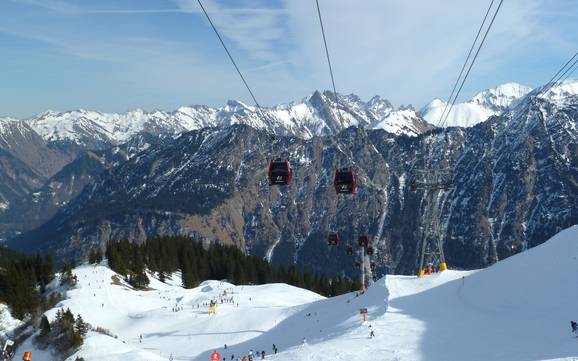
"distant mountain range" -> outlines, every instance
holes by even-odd
[[[355,95],[338,95],[337,101],[331,92],[316,92],[298,102],[258,109],[238,101],[229,101],[224,107],[216,108],[201,105],[182,107],[173,112],[157,111],[148,112],[139,109],[123,113],[103,113],[95,111],[79,110],[63,112],[48,111],[22,121],[50,143],[74,143],[84,148],[95,149],[126,142],[133,136],[142,132],[175,136],[183,132],[210,127],[224,127],[236,124],[243,124],[279,135],[292,135],[306,140],[314,136],[335,134],[351,126],[362,126],[369,129],[383,129],[393,134],[417,135],[432,128],[432,124],[436,124],[445,105],[443,101],[436,99],[417,112],[411,107],[394,108],[390,102],[378,96],[365,102]],[[513,83],[509,83],[480,93],[465,103],[457,104],[448,119],[447,126],[472,126],[504,111],[513,103],[528,93],[532,89]],[[18,120],[6,118],[1,120],[3,124],[18,122]]]
[[[323,240],[330,229],[339,230],[347,241],[362,231],[373,235],[380,267],[388,266],[405,273],[414,271],[427,202],[425,195],[409,191],[412,170],[430,164],[453,168],[456,187],[442,196],[439,213],[443,224],[442,232],[450,265],[466,268],[481,267],[511,254],[513,244],[518,250],[538,244],[561,229],[578,222],[578,82],[567,82],[541,95],[513,83],[482,92],[466,104],[481,110],[475,117],[459,111],[450,122],[473,126],[438,129],[428,122],[442,106],[430,105],[418,112],[409,107],[396,109],[386,100],[377,96],[366,103],[353,95],[346,96],[315,92],[301,102],[260,109],[232,101],[220,109],[202,106],[184,107],[172,113],[135,111],[124,114],[106,114],[81,110],[63,113],[47,112],[28,120],[1,119],[0,123],[0,236],[12,246],[29,252],[52,251],[63,257],[86,254],[88,249],[112,239],[130,238],[137,241],[160,234],[192,235],[235,245],[279,264],[298,264],[318,272],[343,271],[351,275],[354,268],[340,248],[328,251]],[[357,169],[360,179],[360,193],[349,201],[336,199],[331,189],[331,177],[336,167],[349,164]],[[265,178],[267,160],[279,156],[289,158],[295,169],[294,184],[286,189],[268,188]],[[479,114],[491,114],[487,120]]]

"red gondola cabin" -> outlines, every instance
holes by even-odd
[[[360,235],[358,238],[358,246],[361,247],[366,247],[366,249],[369,245],[369,239],[367,235]]]
[[[373,247],[370,246],[366,248],[366,253],[368,256],[372,256],[374,252],[374,251]]]
[[[327,241],[329,246],[335,246],[339,245],[340,241],[340,239],[338,233],[331,233],[328,235],[328,239]]]
[[[351,168],[340,168],[342,169],[337,169],[335,175],[334,180],[334,184],[335,190],[337,194],[352,194],[356,193],[356,176],[355,171]]]
[[[292,178],[292,169],[290,164],[287,159],[283,160],[279,158],[278,159],[272,160],[269,163],[268,177],[269,185],[290,185]]]

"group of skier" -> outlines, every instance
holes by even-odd
[[[258,359],[264,360],[266,356],[266,353],[263,349],[260,353],[259,351],[255,352],[251,349],[248,354],[249,355],[238,356],[235,360],[235,354],[231,355],[230,360],[229,358],[228,360],[226,356],[223,356],[221,360],[224,361],[255,361],[260,360]],[[273,345],[273,349],[275,354],[277,353],[277,349],[275,345]]]

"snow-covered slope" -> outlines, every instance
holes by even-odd
[[[23,322],[17,319],[13,318],[7,305],[0,302],[0,340],[8,338],[11,331],[23,324]]]
[[[578,354],[578,340],[570,334],[569,320],[576,319],[576,303],[578,290],[575,285],[575,272],[578,266],[578,225],[560,233],[544,244],[500,262],[485,270],[468,272],[448,271],[419,279],[408,276],[390,276],[375,283],[362,295],[349,294],[327,299],[307,291],[281,284],[257,286],[236,286],[222,282],[208,281],[195,289],[185,290],[179,287],[177,277],[165,284],[153,280],[149,291],[134,291],[124,283],[114,284],[115,274],[104,266],[83,266],[74,270],[79,279],[79,287],[68,292],[68,299],[56,306],[69,308],[94,325],[109,329],[117,338],[90,332],[82,349],[68,360],[81,356],[86,360],[168,360],[172,353],[174,360],[208,360],[211,352],[216,349],[228,360],[246,354],[251,350],[267,352],[268,358],[281,361],[398,360],[573,360]],[[217,315],[209,316],[205,305],[210,299],[231,298],[234,302],[219,304]],[[51,357],[37,350],[29,340],[18,351],[33,350],[35,361],[50,361]],[[358,312],[364,306],[369,312],[368,322],[362,322]],[[271,356],[271,344],[276,344],[280,352]],[[375,330],[376,338],[369,339],[370,329]],[[47,313],[50,319],[55,316],[56,308]]]
[[[151,278],[150,291],[135,291],[122,281],[115,282],[117,275],[105,266],[84,266],[74,269],[79,281],[78,287],[67,292],[68,298],[46,313],[51,321],[59,308],[70,308],[74,314],[80,313],[85,320],[93,325],[107,329],[119,338],[110,337],[90,331],[86,343],[78,354],[88,360],[125,360],[129,358],[135,360],[167,360],[172,352],[176,360],[191,360],[210,349],[220,349],[226,344],[232,345],[250,340],[270,330],[308,305],[324,298],[314,293],[283,284],[273,284],[258,286],[239,286],[217,281],[207,281],[195,289],[187,290],[180,287],[180,275],[176,275],[165,284]],[[50,355],[34,348],[30,341],[21,347],[22,352],[33,348],[34,361],[51,361]],[[224,300],[232,298],[235,302],[219,304],[217,316],[209,316],[207,312],[209,300]],[[142,343],[138,342],[141,334],[143,338]]]
[[[379,119],[369,125],[368,128],[373,129],[382,129],[390,133],[397,135],[411,135],[411,136],[422,133],[424,129],[423,125],[423,121],[413,108],[401,108],[397,110],[392,109]]]
[[[515,83],[508,83],[489,89],[485,90],[479,93],[467,102],[455,104],[448,116],[445,126],[456,126],[469,127],[484,121],[489,117],[493,115],[498,115],[505,111],[530,92],[531,88]],[[435,99],[419,111],[420,115],[427,121],[432,124],[437,124],[447,104],[444,100]]]
[[[449,271],[420,279],[409,276],[390,276],[385,280],[389,294],[389,307],[384,315],[370,321],[377,335],[374,340],[367,340],[368,328],[362,327],[353,330],[350,334],[328,339],[307,349],[313,359],[320,361],[362,359],[395,360],[445,360],[452,361],[471,360],[575,360],[578,355],[578,341],[570,332],[569,321],[577,318],[576,300],[578,296],[578,288],[574,287],[575,281],[575,271],[578,267],[578,225],[560,233],[544,244],[500,262],[487,269],[476,272]],[[284,354],[279,360],[295,361],[303,359],[302,351],[294,349]]]

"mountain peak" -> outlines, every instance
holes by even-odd
[[[237,109],[250,109],[252,108],[248,105],[238,100],[228,100],[225,106],[236,110]]]
[[[563,101],[564,99],[578,95],[578,80],[570,79],[563,82],[559,83],[554,86],[549,90],[540,96],[551,100],[556,102]],[[544,88],[542,87],[540,91]]]
[[[487,89],[479,93],[471,99],[468,103],[477,104],[496,111],[502,111],[511,106],[516,101],[522,98],[529,93],[532,89],[526,86],[515,83],[506,83],[493,88]]]
[[[383,98],[378,95],[375,95],[365,104],[365,108],[369,110],[382,109],[387,109],[385,108],[393,109],[393,105],[386,99]]]
[[[453,126],[470,127],[486,120],[491,116],[500,114],[507,110],[528,94],[531,90],[531,88],[515,83],[506,83],[480,92],[471,99],[463,103],[454,104],[450,113],[446,115],[445,126]],[[421,116],[427,121],[432,124],[438,123],[448,103],[439,99],[435,99],[420,110]]]

